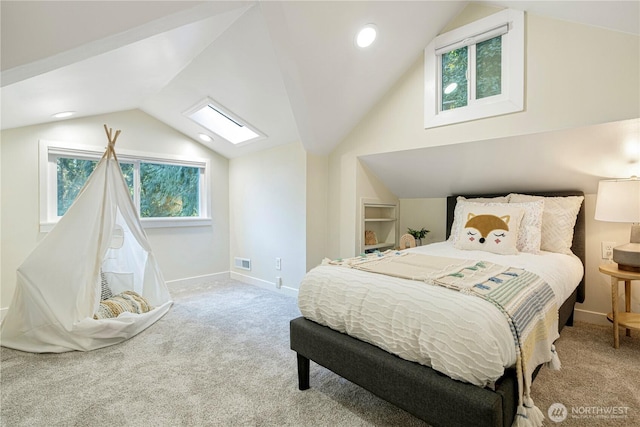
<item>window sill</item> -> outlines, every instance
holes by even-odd
[[[144,229],[159,228],[170,228],[193,227],[200,227],[209,226],[213,223],[211,218],[144,218],[140,220]],[[49,233],[57,223],[57,222],[46,222],[40,223],[40,233]]]
[[[185,227],[194,227],[209,226],[213,223],[211,218],[188,218],[184,217],[178,218],[173,217],[171,218],[142,218],[141,221],[143,228],[162,228]]]

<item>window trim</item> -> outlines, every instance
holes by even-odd
[[[524,110],[524,11],[507,9],[499,12],[436,37],[424,50],[424,77],[425,81],[424,94],[424,129],[517,112]],[[472,99],[467,106],[442,111],[440,106],[441,66],[442,54],[464,45],[471,46],[475,51],[475,45],[479,42],[486,40],[486,35],[507,23],[509,30],[502,36],[502,89],[501,94],[480,99]],[[469,68],[474,75],[475,71],[470,62]],[[475,68],[475,56],[472,64]]]
[[[93,160],[100,160],[104,152],[104,147],[98,147],[67,142],[47,140],[39,140],[39,204],[40,232],[48,232],[55,226],[60,218],[57,214],[57,165],[55,158],[63,156]],[[118,150],[118,160],[123,163],[134,163],[138,162],[157,163],[201,168],[200,177],[200,216],[194,217],[140,218],[143,228],[158,228],[208,226],[212,224],[211,211],[211,192],[208,184],[210,173],[210,160],[193,158],[171,155],[161,155],[129,150]]]

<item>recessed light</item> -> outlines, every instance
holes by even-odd
[[[69,117],[75,114],[77,112],[73,111],[66,111],[64,112],[60,112],[52,115],[53,118],[64,118]]]
[[[202,133],[198,133],[200,134],[198,135],[201,140],[205,142],[211,142],[213,139],[208,135]]]
[[[357,33],[355,41],[357,46],[361,48],[365,48],[371,45],[375,40],[377,36],[377,27],[373,24],[367,24]]]

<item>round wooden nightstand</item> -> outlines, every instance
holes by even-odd
[[[630,313],[631,295],[631,280],[640,280],[640,273],[628,271],[619,270],[617,264],[604,264],[599,266],[599,271],[611,277],[612,312],[607,314],[607,318],[613,322],[614,348],[619,348],[619,335],[618,328],[622,327],[626,328],[626,335],[630,337],[630,329],[640,330],[640,313]],[[618,313],[618,285],[620,281],[625,281],[625,312]]]

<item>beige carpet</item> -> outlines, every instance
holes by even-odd
[[[532,395],[538,407],[543,410],[547,419],[545,425],[598,427],[603,426],[640,426],[640,331],[631,331],[631,337],[626,337],[624,332],[620,332],[620,349],[614,349],[612,327],[600,326],[583,323],[578,323],[573,327],[565,327],[556,345],[562,364],[561,371],[542,369],[533,384]],[[550,420],[548,414],[549,407],[555,404],[562,404],[566,409],[566,419],[562,422],[555,423]]]
[[[86,353],[32,354],[2,348],[0,371],[1,402],[0,426],[342,426],[422,426],[426,424],[313,363],[311,367],[311,389],[303,392],[297,390],[295,355],[288,346],[288,321],[299,315],[295,299],[249,285],[229,280],[171,289],[176,304],[165,317],[142,333],[125,343]],[[551,405],[561,402],[567,410],[565,420],[557,424],[547,420],[546,425],[573,426],[640,426],[640,333],[636,332],[631,338],[621,337],[621,349],[613,350],[610,328],[578,324],[564,330],[557,346],[563,365],[560,373],[543,369],[533,385],[533,398],[545,414]],[[612,418],[613,407],[623,418]]]

